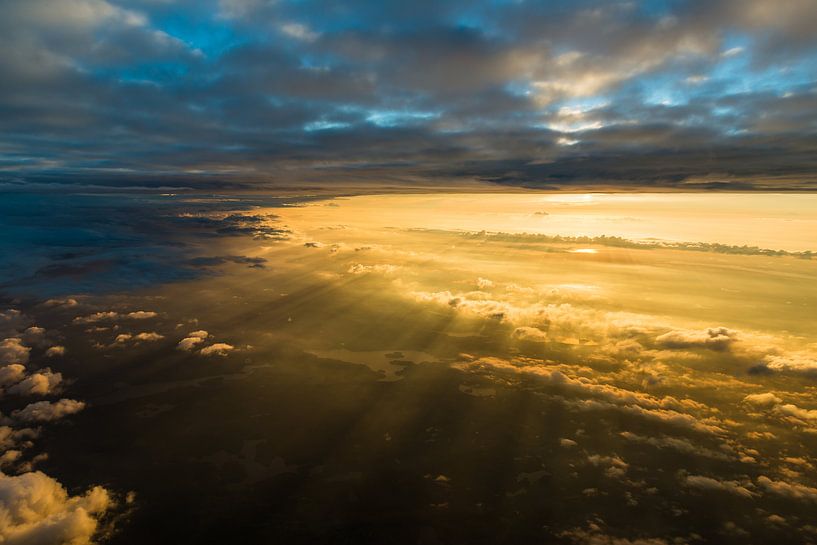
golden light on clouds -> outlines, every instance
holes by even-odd
[[[751,517],[758,508],[791,522],[791,532],[817,499],[817,466],[812,447],[817,430],[813,380],[817,373],[817,336],[813,323],[817,300],[817,260],[813,259],[816,199],[808,195],[479,193],[372,195],[305,200],[268,208],[221,200],[214,212],[201,211],[201,199],[178,218],[222,231],[225,236],[191,236],[184,241],[200,253],[188,262],[206,270],[193,278],[163,283],[135,294],[59,297],[33,307],[62,328],[58,335],[30,325],[19,311],[2,314],[20,332],[0,345],[1,361],[23,361],[4,368],[9,395],[58,395],[68,387],[72,397],[36,402],[10,412],[10,421],[29,426],[72,419],[89,444],[114,434],[158,438],[141,443],[163,467],[177,468],[182,451],[197,471],[165,472],[167,483],[149,480],[110,486],[112,494],[154,486],[146,508],[163,517],[162,497],[171,486],[191,502],[202,471],[222,497],[246,498],[248,487],[284,497],[301,510],[300,497],[316,499],[308,516],[323,520],[325,505],[349,505],[350,492],[370,500],[366,508],[380,514],[383,475],[399,475],[401,513],[428,508],[443,514],[453,505],[471,516],[492,516],[477,505],[498,497],[515,511],[532,510],[538,530],[543,506],[568,505],[570,520],[551,520],[550,526],[577,543],[630,535],[635,514],[653,508],[666,524],[637,534],[685,544],[686,528],[705,527],[711,513],[698,509],[703,494],[729,500],[719,517],[752,528],[767,521]],[[48,364],[74,357],[83,364],[61,374],[35,367],[45,356],[42,340],[49,336],[63,348]],[[605,514],[606,528],[584,528],[590,511]],[[73,398],[78,374],[91,393]],[[171,440],[155,430],[193,430]],[[482,487],[497,475],[506,477],[487,491]]]

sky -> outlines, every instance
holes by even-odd
[[[817,14],[813,0],[670,0],[637,2],[485,0],[339,2],[302,0],[3,0],[0,25],[0,182],[5,186],[48,184],[258,188],[298,183],[324,184],[350,182],[421,184],[481,181],[544,188],[571,186],[704,189],[814,189],[817,146]]]

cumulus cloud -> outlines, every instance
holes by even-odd
[[[686,540],[678,539],[674,539],[668,540],[656,537],[635,537],[631,538],[619,536],[614,536],[603,532],[601,528],[595,523],[590,523],[587,529],[577,528],[560,532],[559,536],[572,542],[578,545],[670,545],[670,543],[677,545],[683,545]]]
[[[101,486],[93,487],[83,495],[70,496],[59,482],[39,471],[12,476],[0,473],[0,541],[9,545],[40,544],[62,544],[81,545],[90,544],[99,527],[99,518],[114,505],[109,492]]]
[[[164,338],[164,336],[156,332],[142,332],[137,334],[125,333],[118,334],[114,340],[113,347],[138,344],[142,342],[155,342]]]
[[[752,486],[750,482],[743,483],[736,481],[725,481],[699,475],[684,475],[681,479],[682,484],[688,488],[696,489],[707,492],[724,492],[749,499],[753,498],[756,495],[746,486]]]
[[[517,340],[537,342],[547,342],[548,338],[546,332],[537,328],[524,326],[515,329],[512,333],[512,337]]]
[[[61,399],[55,402],[43,401],[32,403],[21,409],[12,412],[12,419],[27,423],[38,422],[48,422],[58,420],[66,416],[77,413],[84,409],[86,405],[84,402],[70,399]]]
[[[208,338],[209,334],[207,331],[202,330],[198,330],[190,333],[178,343],[177,347],[181,350],[188,351],[192,350],[195,346],[201,343]]]
[[[43,396],[57,392],[62,381],[62,377],[61,373],[52,372],[49,368],[35,373],[31,374],[7,389],[8,393],[24,396],[33,395],[39,395]]]
[[[10,385],[15,384],[24,378],[26,369],[22,364],[11,364],[0,367],[0,387],[4,387]]]
[[[670,348],[705,348],[715,350],[724,350],[737,339],[737,332],[724,327],[716,327],[703,330],[676,330],[665,333],[656,337],[655,342],[660,345]]]
[[[66,348],[60,345],[56,345],[48,348],[45,353],[45,357],[59,357],[64,356],[66,352]]]
[[[491,288],[494,286],[494,282],[489,279],[480,277],[478,277],[476,281],[476,284],[477,288],[482,290]]]
[[[27,327],[30,322],[28,318],[20,311],[16,309],[7,309],[0,312],[0,335],[10,336],[14,336]]]
[[[0,342],[0,364],[16,363],[20,363],[24,364],[28,362],[30,352],[31,348],[24,345],[21,339],[17,338],[7,338]]]
[[[140,311],[134,311],[123,315],[127,318],[139,320],[153,318],[158,315],[156,312],[139,310]]]
[[[44,302],[43,305],[49,307],[73,307],[79,304],[76,298],[66,298],[64,299],[49,299]]]
[[[662,449],[672,449],[685,454],[699,456],[725,461],[732,461],[736,459],[734,455],[723,449],[719,450],[714,450],[699,444],[694,443],[688,439],[682,437],[660,436],[656,437],[652,436],[644,436],[628,431],[620,432],[620,436],[629,441],[632,441]],[[722,447],[727,445],[723,442]]]
[[[397,271],[400,267],[389,264],[376,264],[366,265],[357,263],[350,266],[347,271],[348,273],[358,275],[374,273],[385,274],[392,274]]]
[[[563,402],[569,407],[578,411],[616,411],[657,423],[712,435],[726,434],[725,422],[714,416],[702,416],[711,411],[708,406],[690,399],[681,399],[671,396],[657,397],[646,393],[608,384],[586,376],[570,376],[565,373],[566,367],[531,359],[508,360],[500,358],[486,357],[454,364],[460,369],[502,379],[507,379],[516,376],[532,379],[554,390],[573,394]]]
[[[229,352],[233,351],[235,347],[229,344],[225,343],[214,343],[214,344],[201,349],[200,353],[205,356],[221,356],[223,357],[227,356]]]
[[[90,324],[102,322],[114,322],[127,319],[136,320],[141,320],[153,318],[158,316],[157,312],[140,310],[126,313],[121,313],[113,311],[107,311],[99,312],[86,316],[74,318],[73,322],[80,324]]]
[[[786,371],[805,374],[817,374],[817,354],[809,351],[800,351],[798,352],[790,352],[782,354],[770,354],[764,357],[764,363],[767,368],[774,371]]]
[[[614,478],[623,478],[626,474],[629,467],[629,464],[619,457],[615,456],[589,455],[587,459],[590,464],[594,466],[604,468],[604,472],[607,477]]]
[[[743,402],[748,405],[757,410],[762,410],[766,416],[784,421],[791,425],[797,426],[807,431],[817,432],[817,409],[809,409],[801,407],[792,403],[785,403],[783,399],[771,393],[763,393],[759,394],[751,394],[744,397]]]
[[[39,429],[25,428],[21,428],[15,429],[7,425],[0,425],[0,451],[4,451],[10,449],[23,449],[32,446],[32,440],[39,436]]]
[[[756,481],[758,485],[767,492],[776,495],[791,499],[817,502],[817,488],[815,488],[796,483],[790,483],[782,481],[776,481],[764,476],[759,476]]]
[[[164,336],[158,333],[154,332],[142,332],[135,335],[134,338],[137,341],[146,341],[151,342],[160,340],[164,338]]]
[[[817,423],[817,409],[805,409],[793,404],[781,404],[774,406],[774,411],[780,415],[793,417],[797,419]]]
[[[759,407],[770,407],[782,403],[782,399],[770,392],[765,393],[755,394],[750,394],[744,397],[743,401],[751,405]]]

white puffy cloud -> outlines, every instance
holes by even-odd
[[[604,468],[604,472],[607,477],[614,478],[624,478],[629,467],[629,464],[619,457],[615,456],[589,455],[587,459],[590,464],[594,466]]]
[[[139,310],[141,311],[136,311],[125,314],[124,317],[131,319],[135,319],[139,320],[153,318],[159,315],[153,311],[145,311]]]
[[[136,320],[142,320],[157,317],[158,313],[151,311],[138,310],[127,313],[121,313],[113,311],[107,311],[99,312],[86,316],[82,316],[74,318],[74,323],[83,324],[87,324],[103,322],[114,322],[127,319]]]
[[[797,352],[791,352],[780,354],[770,354],[764,357],[764,362],[767,368],[776,371],[788,371],[796,373],[811,374],[817,373],[817,353],[806,351],[801,351]]]
[[[384,275],[391,274],[397,271],[400,267],[389,264],[374,264],[370,265],[358,264],[353,264],[348,268],[347,272],[351,274],[360,275],[373,273],[384,274]]]
[[[682,484],[687,487],[709,492],[716,491],[732,494],[749,499],[756,495],[746,487],[752,483],[743,483],[736,481],[725,481],[699,475],[684,475],[681,480]]]
[[[25,366],[14,363],[16,364],[11,364],[0,367],[0,387],[2,387],[14,384],[25,378]]]
[[[32,445],[31,440],[35,438],[39,435],[39,430],[30,428],[21,428],[15,429],[10,426],[4,425],[0,425],[0,451],[14,448],[17,449],[27,448]]]
[[[547,342],[548,338],[546,332],[534,327],[523,326],[515,329],[512,333],[512,337],[517,340],[537,342]]]
[[[137,341],[142,341],[151,342],[160,340],[164,338],[164,336],[158,333],[154,332],[142,332],[135,335],[134,338]]]
[[[7,338],[0,342],[0,364],[17,363],[27,363],[29,358],[29,353],[31,349],[23,344],[21,339],[17,338]]]
[[[782,481],[775,481],[765,476],[759,476],[756,481],[758,485],[768,492],[777,495],[796,500],[804,500],[817,502],[817,488],[811,487],[796,483],[790,483]]]
[[[57,346],[52,346],[47,349],[45,353],[45,357],[51,357],[64,356],[66,352],[66,348],[64,346],[56,345]]]
[[[763,393],[759,394],[751,394],[744,397],[743,401],[758,409],[763,409],[765,414],[770,417],[774,417],[794,425],[799,426],[808,431],[817,431],[817,409],[809,409],[801,407],[791,403],[784,403],[783,399],[771,393]]]
[[[580,545],[669,545],[671,542],[661,538],[645,538],[647,537],[628,539],[630,538],[613,536],[605,533],[594,523],[590,523],[588,529],[576,528],[559,533],[559,536]],[[686,541],[674,539],[670,541],[677,545],[683,545]]]
[[[114,346],[120,345],[125,345],[129,343],[152,342],[158,341],[164,338],[164,336],[156,332],[142,332],[137,334],[126,333],[118,334],[114,341]]]
[[[476,285],[478,289],[488,289],[493,287],[494,286],[494,282],[489,279],[481,277],[478,277],[476,281]]]
[[[62,381],[62,374],[53,372],[48,368],[39,372],[29,375],[6,390],[8,393],[25,396],[26,395],[47,395],[57,391]]]
[[[59,482],[39,471],[12,476],[0,473],[0,541],[5,545],[43,545],[52,544],[83,545],[92,543],[99,526],[98,518],[113,507],[114,503],[107,490],[99,486],[93,487],[82,496],[70,496]]]
[[[25,329],[30,322],[26,316],[16,309],[8,309],[0,312],[0,335],[12,336]]]
[[[44,328],[37,326],[31,326],[26,329],[23,333],[24,336],[29,337],[35,338],[43,335],[47,332]]]
[[[79,304],[77,300],[73,298],[67,298],[63,299],[52,299],[46,300],[43,304],[44,306],[51,307],[63,306],[64,307],[73,307]]]
[[[737,339],[737,332],[733,330],[723,327],[715,327],[702,330],[674,330],[658,336],[655,340],[657,344],[672,348],[706,348],[716,350],[721,350],[725,349],[733,342]]]
[[[774,407],[774,412],[784,416],[788,416],[807,421],[813,421],[817,424],[817,410],[813,409],[805,409],[793,404],[782,404]]]
[[[766,393],[754,394],[750,394],[744,397],[743,401],[748,404],[758,407],[770,407],[782,403],[782,399],[772,393],[768,392]]]
[[[198,330],[190,333],[178,343],[177,347],[181,350],[188,351],[192,350],[195,346],[201,343],[208,338],[209,334],[207,331],[202,330]]]
[[[32,403],[21,409],[12,412],[12,418],[19,421],[26,422],[46,422],[60,419],[65,416],[79,412],[85,408],[86,404],[80,401],[65,398],[55,402],[43,401]]]
[[[224,357],[236,347],[226,343],[215,343],[212,345],[201,349],[200,353],[205,356],[220,356]]]
[[[119,313],[112,311],[106,311],[104,312],[97,312],[93,314],[86,316],[82,317],[78,316],[73,321],[80,324],[95,323],[105,321],[112,321],[117,319],[120,315]]]
[[[719,460],[728,461],[734,460],[735,456],[729,454],[725,451],[714,450],[694,443],[687,439],[679,437],[662,436],[658,437],[639,435],[625,430],[618,435],[629,441],[648,445],[662,449],[672,449],[682,453],[700,456]]]

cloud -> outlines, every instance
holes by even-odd
[[[141,311],[136,311],[128,313],[124,316],[130,319],[142,320],[156,317],[158,314],[152,311],[145,311],[139,310]]]
[[[24,396],[37,395],[44,396],[58,391],[62,381],[62,377],[61,373],[52,372],[49,368],[35,373],[31,374],[7,389],[8,393]]]
[[[35,422],[48,422],[58,420],[66,416],[79,412],[85,408],[86,404],[83,402],[70,399],[60,399],[59,401],[53,402],[43,401],[32,403],[21,409],[12,412],[12,418],[19,421],[28,423]]]
[[[348,268],[347,272],[356,275],[360,275],[374,273],[382,274],[386,275],[395,273],[400,267],[395,265],[387,264],[378,264],[366,265],[357,263],[359,264],[353,264]]]
[[[670,348],[705,348],[715,350],[726,350],[737,338],[737,332],[724,327],[716,327],[703,330],[677,330],[671,331],[656,337],[655,342],[660,345]]]
[[[482,290],[489,289],[494,287],[494,282],[486,278],[478,277],[476,281],[476,285],[478,289]]]
[[[17,383],[25,377],[26,368],[21,364],[8,364],[0,368],[0,387],[3,387]]]
[[[764,363],[766,368],[774,371],[798,373],[808,375],[817,374],[817,354],[811,351],[800,351],[781,354],[770,354],[764,357]]]
[[[800,115],[791,115],[791,100],[814,101],[810,71],[815,49],[809,0],[788,1],[782,8],[764,0],[667,3],[638,7],[631,3],[440,2],[411,11],[393,1],[364,4],[353,10],[329,9],[314,1],[221,0],[213,11],[191,2],[173,6],[183,24],[168,24],[164,2],[138,2],[132,7],[102,0],[70,0],[70,12],[58,20],[59,0],[7,0],[0,28],[0,67],[6,76],[0,99],[6,107],[0,125],[4,140],[4,172],[33,181],[168,184],[168,179],[202,187],[223,184],[243,187],[266,184],[274,172],[276,183],[296,182],[486,180],[502,184],[543,186],[581,184],[676,187],[702,182],[722,188],[814,186],[814,108],[799,106]],[[193,31],[193,25],[209,30],[202,35]],[[69,137],[81,145],[67,147]]]
[[[66,298],[64,299],[48,299],[42,304],[47,307],[73,307],[79,304],[76,298]]]
[[[224,357],[228,355],[229,352],[233,351],[235,347],[229,344],[225,343],[214,343],[214,344],[201,349],[200,354],[206,356],[220,356]]]
[[[759,407],[766,408],[782,403],[782,399],[772,393],[768,392],[766,393],[754,394],[750,394],[744,397],[743,402]]]
[[[74,323],[81,324],[90,324],[102,322],[115,322],[128,319],[135,320],[143,320],[158,317],[157,312],[140,310],[127,313],[121,313],[113,311],[108,311],[98,312],[87,316],[74,318]]]
[[[51,357],[59,357],[64,356],[66,352],[66,348],[64,346],[57,345],[49,347],[46,351],[45,356],[50,358]]]
[[[28,363],[30,348],[24,345],[21,339],[17,338],[6,338],[0,342],[0,364],[19,363],[23,364]]]
[[[160,340],[164,338],[164,336],[158,333],[154,332],[143,332],[136,334],[133,338],[137,341],[145,341],[152,342]]]
[[[626,474],[629,467],[629,464],[617,456],[589,455],[587,459],[591,465],[604,468],[604,472],[607,477],[614,478],[623,478]]]
[[[572,394],[570,398],[563,401],[566,406],[577,411],[609,411],[618,412],[657,423],[700,433],[719,436],[727,433],[726,423],[716,417],[690,413],[707,413],[710,409],[705,405],[690,399],[679,399],[672,396],[656,397],[649,394],[604,383],[592,378],[566,375],[558,365],[548,364],[540,360],[522,359],[513,361],[494,357],[485,357],[455,364],[455,368],[504,380],[517,376],[533,380],[556,391]]]
[[[90,544],[99,527],[99,518],[112,508],[114,503],[108,491],[100,486],[93,487],[83,495],[71,496],[59,482],[39,471],[34,471],[11,477],[0,472],[0,541],[12,545],[58,543],[77,545]]]
[[[197,330],[199,331],[194,331],[188,334],[188,336],[180,341],[177,346],[180,350],[189,351],[193,349],[197,345],[201,343],[208,338],[209,334],[207,331],[201,330]]]
[[[817,409],[804,409],[792,404],[781,404],[774,406],[774,411],[778,414],[793,417],[802,420],[817,423]]]
[[[142,332],[137,334],[123,333],[117,335],[111,347],[119,347],[131,344],[138,344],[142,342],[156,342],[164,338],[164,336],[156,332]]]
[[[783,399],[771,393],[762,393],[760,394],[751,394],[744,397],[743,402],[751,406],[756,409],[762,409],[767,417],[778,419],[799,427],[806,431],[817,432],[817,409],[809,409],[803,408],[791,403],[784,403]]]
[[[628,431],[620,432],[620,436],[629,441],[650,445],[657,448],[664,449],[672,449],[681,453],[725,461],[734,461],[736,458],[733,454],[724,449],[720,450],[714,450],[693,442],[685,438],[679,437],[659,436],[661,437],[644,436]],[[726,447],[726,443],[722,443],[722,447]]]
[[[673,539],[667,540],[662,538],[648,537],[636,537],[630,538],[610,535],[603,532],[597,524],[590,522],[587,529],[576,528],[560,532],[559,536],[576,544],[585,545],[670,545],[671,543],[675,545],[684,545],[687,540],[679,539]]]
[[[228,256],[201,257],[192,258],[188,262],[194,266],[207,267],[221,265],[227,263],[246,264],[248,267],[261,269],[265,268],[266,259],[261,257],[255,257],[230,255]],[[256,228],[252,228],[254,235],[257,229]]]
[[[512,333],[512,338],[523,341],[542,342],[547,342],[548,337],[546,332],[534,327],[523,327],[525,326],[514,329]]]
[[[810,487],[805,485],[794,483],[789,483],[782,481],[775,481],[765,476],[759,476],[756,480],[757,484],[767,492],[773,494],[790,499],[817,502],[817,488]]]
[[[25,329],[31,321],[17,309],[8,309],[0,312],[0,335],[11,337],[17,336],[19,332]]]
[[[32,446],[32,440],[39,436],[39,430],[30,428],[21,428],[15,429],[7,425],[0,425],[0,451],[4,451],[10,449],[22,449]]]
[[[751,483],[743,483],[736,481],[725,481],[699,475],[683,475],[680,480],[684,486],[706,492],[724,492],[749,499],[753,498],[756,494],[751,491],[747,486],[751,486]]]

